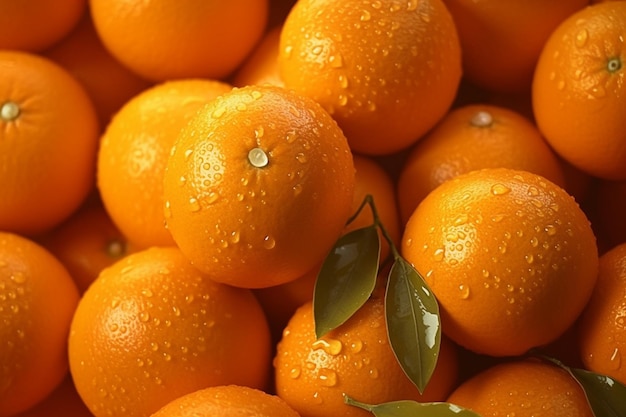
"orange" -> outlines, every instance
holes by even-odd
[[[279,397],[260,390],[238,385],[224,385],[205,388],[183,396],[171,402],[152,415],[152,417],[190,417],[201,416],[228,417],[299,417],[298,413]]]
[[[248,85],[255,85],[270,84],[280,86],[284,86],[281,79],[278,64],[279,42],[280,39],[281,27],[277,26],[269,30],[264,36],[259,43],[246,60],[239,68],[235,74],[232,83],[234,86],[241,87]]]
[[[463,76],[475,84],[492,91],[503,92],[525,92],[530,89],[534,70],[538,57],[545,42],[555,28],[570,15],[588,5],[589,0],[564,0],[547,2],[543,0],[518,0],[510,1],[488,0],[477,1],[467,0],[443,0],[454,19],[459,35],[463,57]]]
[[[74,314],[69,339],[70,370],[79,394],[95,417],[114,416],[147,416],[179,396],[214,385],[239,384],[261,389],[265,388],[268,382],[271,359],[270,335],[266,319],[260,306],[250,291],[216,283],[193,267],[176,247],[162,248],[155,247],[131,254],[104,270],[84,294]]]
[[[18,413],[13,417],[93,417],[76,391],[71,377],[68,375],[56,389],[42,401],[38,403],[33,407],[22,413]]]
[[[590,301],[582,315],[578,333],[579,341],[580,356],[586,369],[615,378],[626,385],[626,334],[624,330],[626,326],[626,244],[622,243],[602,255],[600,259],[600,271],[598,281]]]
[[[97,163],[98,186],[103,203],[112,220],[128,239],[139,247],[173,245],[172,237],[166,228],[163,212],[163,177],[170,150],[179,132],[202,106],[210,102],[219,95],[231,90],[232,86],[220,81],[204,79],[184,79],[160,83],[142,92],[125,103],[112,120],[102,136]]]
[[[572,325],[589,299],[597,278],[598,268],[598,252],[595,238],[588,219],[573,198],[561,188],[543,177],[529,172],[504,168],[490,168],[462,174],[442,184],[431,192],[416,209],[406,225],[402,241],[402,254],[423,276],[438,300],[441,311],[442,331],[454,341],[475,352],[495,356],[514,356],[554,341]]]
[[[196,0],[183,2],[164,0],[154,0],[147,3],[141,0],[90,0],[91,14],[98,34],[105,46],[118,60],[141,76],[156,81],[163,81],[176,78],[193,78],[197,77],[219,79],[226,77],[240,65],[264,33],[268,17],[268,0]]]
[[[66,221],[41,239],[41,244],[54,254],[65,266],[74,280],[81,294],[87,289],[105,267],[109,266],[128,254],[136,250],[127,240],[113,223],[101,204],[93,204],[81,208]]]
[[[373,296],[346,323],[316,340],[311,302],[305,304],[296,311],[285,329],[274,360],[276,393],[304,417],[341,416],[347,417],[360,416],[372,416],[368,412],[344,403],[344,394],[364,403],[375,404],[396,400],[443,401],[455,386],[458,366],[455,346],[448,339],[442,339],[437,367],[422,396],[401,368],[388,342],[385,320],[383,299]]]
[[[30,408],[48,396],[61,382],[67,374],[68,364],[66,353],[66,342],[73,313],[78,302],[79,293],[69,274],[62,264],[48,251],[31,240],[12,233],[0,232],[0,416],[10,416]]]
[[[47,0],[24,0],[18,1],[0,0],[0,49],[8,49],[35,52],[39,52],[61,40],[75,27],[81,17],[86,11],[87,0],[74,0],[64,1],[63,8]]]
[[[165,219],[175,242],[194,265],[217,281],[248,288],[268,287],[294,280],[320,263],[340,235],[351,212],[354,194],[355,172],[351,151],[341,130],[325,110],[314,101],[284,88],[266,85],[243,87],[221,96],[200,110],[182,130],[175,142],[165,172],[164,185]]]
[[[94,185],[95,159],[99,127],[94,107],[83,87],[65,70],[50,60],[26,52],[0,51],[0,71],[3,81],[0,85],[0,168],[0,230],[32,235],[49,230],[70,216],[80,205]]]
[[[567,161],[592,176],[609,179],[626,179],[626,119],[622,113],[626,103],[625,61],[626,47],[622,39],[626,34],[626,2],[618,1],[591,5],[573,14],[557,27],[546,42],[538,61],[532,87],[533,106],[537,125],[551,146]]]
[[[460,385],[448,398],[448,402],[470,409],[484,417],[510,416],[523,417],[546,415],[553,417],[593,417],[584,392],[575,380],[566,371],[551,364],[530,359],[524,360],[519,359],[495,365],[482,372]]]
[[[150,86],[150,82],[140,77],[124,66],[106,50],[95,30],[90,13],[85,13],[73,31],[61,41],[43,52],[44,56],[54,61],[66,69],[82,84],[94,103],[102,129],[107,126],[111,118],[124,103],[137,94]]]
[[[561,186],[565,185],[564,173],[558,159],[532,122],[518,112],[503,107],[486,104],[470,104],[455,109],[448,113],[441,122],[413,147],[403,165],[397,185],[398,200],[403,221],[405,224],[412,212],[428,193],[442,183],[460,174],[479,169],[505,167],[533,172],[541,175]]]
[[[279,67],[285,86],[316,100],[337,120],[355,152],[374,155],[394,153],[410,145],[438,122],[448,110],[454,100],[461,77],[461,56],[459,40],[453,20],[442,0],[412,1],[389,0],[366,2],[359,0],[300,0],[292,8],[283,25],[280,42]]]

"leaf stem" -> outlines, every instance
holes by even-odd
[[[348,223],[352,222],[360,213],[365,205],[369,205],[371,210],[375,226],[379,228],[384,238],[388,243],[391,251],[393,255],[394,260],[396,260],[401,257],[401,256],[391,236],[381,220],[372,195],[368,193],[364,198],[361,204],[354,215],[348,220]]]

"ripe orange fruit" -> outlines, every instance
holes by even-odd
[[[437,122],[447,112],[453,101],[461,78],[461,58],[459,41],[452,17],[441,0],[421,1],[406,1],[390,0],[367,2],[352,0],[338,2],[334,0],[304,0],[296,3],[285,20],[281,34],[279,56],[279,70],[285,86],[316,100],[337,120],[355,152],[375,155],[393,153],[411,145]]]
[[[582,315],[579,328],[579,346],[581,358],[586,369],[613,377],[626,385],[626,334],[624,330],[626,326],[626,244],[623,243],[603,254],[600,259],[600,270],[598,280],[590,301]]]
[[[13,417],[93,417],[76,391],[72,379],[68,374],[61,384],[50,394],[43,400],[22,413],[18,413]]]
[[[220,81],[204,79],[184,79],[160,83],[142,92],[125,103],[114,117],[102,136],[97,163],[98,186],[103,203],[112,220],[128,239],[139,247],[174,245],[174,241],[165,226],[163,211],[163,177],[171,147],[180,131],[202,106],[212,101],[219,95],[231,90],[232,86]]]
[[[79,293],[67,270],[51,253],[31,240],[12,233],[0,232],[0,324],[0,416],[12,416],[33,406],[48,396],[61,382],[67,374],[68,364],[66,353],[66,342],[69,331],[71,318],[79,299]]]
[[[2,0],[0,4],[0,49],[40,52],[58,42],[72,30],[86,10],[87,0],[71,0],[63,2],[63,7],[58,7],[58,4],[45,0],[24,0],[20,1]]]
[[[90,13],[85,13],[73,31],[61,41],[45,51],[43,55],[62,66],[74,76],[83,86],[94,103],[102,129],[107,126],[112,116],[121,108],[124,103],[151,85],[149,81],[142,78],[124,66],[107,51],[95,30]]]
[[[625,64],[623,60],[626,50],[623,38],[626,34],[626,2],[620,1],[595,4],[576,12],[558,26],[547,41],[538,60],[532,88],[533,107],[538,127],[552,147],[568,162],[593,176],[609,179],[626,179],[626,119],[623,114],[626,101]]]
[[[536,174],[504,168],[490,168],[462,174],[442,184],[431,192],[416,209],[406,225],[402,242],[402,255],[422,274],[439,301],[443,333],[459,344],[473,351],[494,356],[510,356],[523,354],[531,348],[546,344],[556,339],[574,323],[591,295],[598,274],[598,252],[595,238],[588,219],[573,198],[557,185]]]
[[[530,89],[534,70],[538,57],[545,42],[555,28],[570,15],[588,5],[589,0],[546,1],[540,0],[521,0],[511,1],[485,0],[481,1],[461,0],[443,0],[454,19],[459,35],[463,57],[463,76],[473,83],[489,90],[500,92],[524,92]]]
[[[316,340],[311,302],[305,304],[296,311],[285,329],[274,360],[276,393],[304,417],[343,416],[371,416],[368,412],[344,403],[344,395],[348,395],[357,400],[372,404],[396,400],[443,401],[455,386],[458,368],[455,346],[448,339],[442,338],[440,354],[434,374],[422,396],[400,367],[388,342],[383,302],[382,298],[372,297],[346,323],[319,339]]]
[[[32,235],[49,230],[70,216],[80,205],[94,185],[95,159],[99,130],[96,114],[92,104],[84,89],[66,70],[49,60],[30,53],[4,50],[0,52],[0,71],[3,81],[0,85],[0,168],[0,230]]]
[[[113,223],[101,204],[94,204],[83,207],[62,224],[41,239],[41,244],[55,255],[64,265],[74,280],[81,294],[89,287],[103,269],[136,250],[127,240]]]
[[[413,211],[429,192],[442,183],[460,174],[479,169],[504,167],[537,173],[561,186],[565,185],[564,174],[558,159],[533,123],[525,117],[515,111],[499,106],[483,104],[471,104],[456,108],[448,113],[440,123],[412,148],[402,167],[397,185],[398,200],[403,222],[406,223]]]
[[[254,388],[235,385],[224,385],[202,389],[178,398],[169,403],[150,417],[183,417],[206,416],[243,417],[297,417],[301,416],[279,397]]]
[[[208,0],[197,0],[189,2],[158,0],[147,3],[140,0],[90,0],[91,14],[97,31],[105,46],[118,60],[143,77],[157,82],[177,78],[203,78],[222,79],[236,69],[251,51],[264,32],[268,16],[268,0],[234,0],[228,1]]]
[[[280,87],[266,85],[243,87],[222,95],[199,111],[176,139],[165,171],[164,184],[165,218],[173,239],[193,264],[217,281],[243,287],[257,288],[280,284],[296,279],[320,263],[340,235],[350,214],[354,193],[355,173],[352,155],[345,138],[338,126],[323,108],[312,100]]]
[[[216,283],[193,267],[177,248],[154,248],[131,254],[104,270],[84,294],[74,315],[69,338],[69,352],[70,370],[80,396],[95,416],[142,416],[149,415],[179,396],[210,386],[226,384],[239,384],[261,389],[268,384],[271,356],[270,334],[266,319],[260,306],[250,291]]]
[[[266,33],[247,59],[239,68],[233,78],[232,84],[238,87],[242,87],[248,85],[255,85],[270,84],[279,86],[283,86],[278,65],[278,58],[281,27],[278,26],[271,29]]]
[[[519,359],[494,365],[463,383],[448,397],[447,401],[472,410],[483,417],[495,417],[505,415],[515,415],[515,417],[528,417],[542,415],[547,415],[555,417],[594,417],[583,390],[574,379],[566,371],[551,364],[530,359],[524,360]]]

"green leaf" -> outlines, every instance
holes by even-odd
[[[409,400],[389,402],[377,405],[371,405],[359,402],[347,396],[344,399],[347,404],[358,407],[370,412],[377,417],[453,417],[480,417],[479,415],[469,410],[450,403],[439,402],[421,403]]]
[[[354,314],[366,301],[370,296],[375,288],[379,264],[380,240],[376,226],[374,225],[351,231],[339,238],[332,250],[326,258],[318,275],[314,290],[313,303],[313,308],[316,336],[319,338],[342,324]]]
[[[391,346],[397,359],[404,371],[422,393],[434,371],[438,358],[441,339],[441,325],[437,300],[419,273],[403,258],[397,257],[390,271],[385,298],[385,308],[388,333]]]
[[[568,368],[569,372],[578,382],[584,390],[592,410],[596,417],[621,417],[626,416],[626,386],[611,377],[576,368]]]

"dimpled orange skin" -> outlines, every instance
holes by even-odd
[[[626,45],[623,40],[626,35],[626,1],[596,3],[573,14],[556,28],[544,45],[536,67],[532,89],[532,104],[537,125],[551,146],[568,162],[592,176],[613,180],[626,179],[626,120],[623,110],[626,106]]]
[[[610,376],[626,385],[626,249],[626,242],[616,246],[601,256],[600,261],[600,271],[598,281],[591,299],[581,317],[579,329],[579,350],[585,369]]]
[[[401,1],[394,0],[374,1],[351,0],[339,2],[332,0],[317,1],[305,0],[297,2],[284,22],[280,40],[279,67],[281,77],[285,85],[321,103],[339,123],[355,152],[367,154],[389,154],[409,146],[434,125],[448,110],[455,96],[461,77],[461,58],[459,41],[452,18],[441,0],[423,0]]]
[[[95,416],[148,416],[177,397],[205,387],[227,384],[237,384],[266,389],[271,361],[269,328],[262,309],[250,291],[215,283],[195,269],[175,247],[165,248],[155,247],[130,255],[104,270],[83,296],[74,315],[69,338],[70,370],[80,396]]]
[[[371,416],[369,412],[344,403],[344,394],[365,403],[374,404],[397,400],[414,400],[422,402],[443,401],[455,386],[458,374],[458,361],[456,347],[447,338],[442,339],[437,365],[430,381],[422,395],[408,378],[398,363],[389,343],[386,329],[383,298],[372,297],[347,322],[317,340],[315,333],[312,302],[307,302],[297,309],[288,324],[278,345],[274,361],[276,393],[304,417],[340,416],[344,417]]]
[[[67,372],[66,342],[72,316],[79,299],[79,292],[66,269],[51,253],[33,241],[12,233],[0,232],[0,417],[12,416],[33,406],[44,399],[60,384]]]
[[[315,101],[279,87],[267,85],[244,87],[223,95],[202,109],[182,131],[175,143],[165,172],[164,183],[165,221],[176,243],[193,264],[217,281],[248,288],[266,287],[292,281],[310,270],[321,262],[343,230],[351,212],[355,180],[355,168],[347,141],[333,119]],[[254,165],[248,153],[254,149],[261,158]]]
[[[300,415],[278,396],[253,388],[235,385],[225,385],[203,389],[178,398],[174,400],[155,413],[150,417],[196,417],[200,416],[223,417],[300,417]]]
[[[527,417],[545,416],[556,417],[594,417],[589,405],[584,392],[575,380],[566,371],[551,364],[537,361],[532,360],[514,360],[495,365],[476,375],[459,386],[448,398],[448,402],[470,409],[484,417],[495,417],[504,416]]]
[[[550,342],[558,337],[575,321],[590,297],[598,275],[598,249],[589,221],[572,197],[559,187],[540,176],[523,171],[501,168],[474,171],[448,180],[430,193],[417,208],[407,223],[402,242],[402,254],[422,274],[439,301],[443,332],[459,344],[475,352],[495,356],[521,355],[530,349]]]

